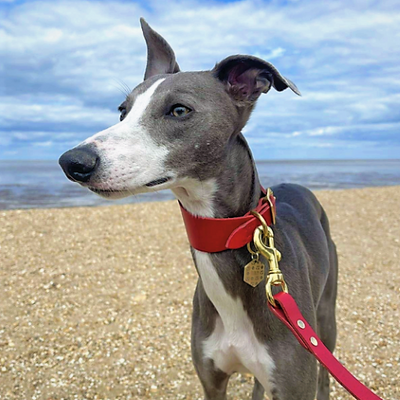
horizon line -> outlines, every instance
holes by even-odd
[[[257,162],[267,163],[280,162],[317,162],[352,161],[400,161],[400,158],[348,158],[338,159],[322,158],[320,159],[253,159]],[[0,162],[28,162],[58,161],[58,159],[1,159],[0,157]]]

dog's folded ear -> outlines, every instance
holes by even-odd
[[[214,75],[227,85],[227,90],[236,101],[247,103],[251,103],[257,100],[261,93],[267,93],[272,86],[278,91],[282,91],[289,87],[296,94],[301,95],[295,84],[288,79],[282,76],[276,68],[271,64],[261,59],[252,56],[234,55],[226,58],[216,65],[213,70]]]
[[[164,38],[151,28],[142,17],[140,20],[142,30],[147,46],[147,65],[144,78],[145,80],[155,75],[164,74],[172,74],[180,71],[179,66],[176,61],[174,52],[170,46]]]

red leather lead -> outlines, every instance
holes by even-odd
[[[274,296],[275,302],[279,307],[275,308],[268,303],[270,310],[290,329],[302,346],[314,355],[318,360],[332,375],[332,376],[358,400],[383,400],[375,394],[354,377],[333,355],[325,346],[302,315],[293,297],[289,293],[280,292]],[[305,327],[301,329],[300,325]],[[299,319],[302,323],[298,323]]]
[[[253,215],[248,213],[241,217],[227,218],[210,218],[194,216],[190,213],[180,204],[182,214],[190,244],[196,249],[205,252],[211,253],[223,251],[229,249],[237,249],[243,247],[252,240],[253,234],[256,227],[260,225],[260,221]],[[269,203],[262,197],[254,210],[263,216],[269,226],[272,225],[272,211]],[[271,195],[270,200],[275,208],[275,197]]]

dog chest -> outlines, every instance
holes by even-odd
[[[250,372],[258,379],[268,393],[270,389],[271,376],[274,368],[274,363],[268,352],[267,346],[259,341],[255,335],[253,324],[243,306],[242,301],[238,298],[234,299],[226,290],[214,267],[208,254],[195,250],[194,252],[196,263],[206,294],[215,307],[219,315],[216,320],[214,331],[203,343],[203,354],[205,358],[211,358],[214,362],[215,366],[228,374],[235,372]]]

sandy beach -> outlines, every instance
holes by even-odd
[[[202,399],[202,390],[191,362],[190,343],[191,303],[197,277],[177,203],[169,202],[87,208],[49,209],[0,212],[0,399],[15,400],[110,399]],[[339,251],[340,275],[338,306],[338,341],[336,356],[361,380],[385,400],[400,400],[400,216],[400,187],[315,192],[330,217],[332,234]],[[230,400],[250,399],[252,376],[236,375],[231,379],[228,392]],[[353,398],[335,382],[331,397],[337,400]]]

